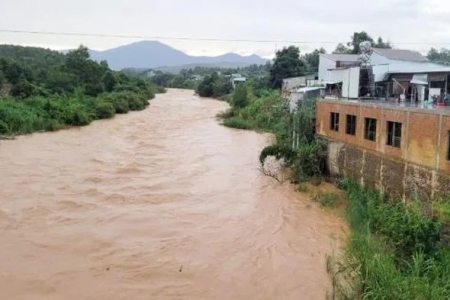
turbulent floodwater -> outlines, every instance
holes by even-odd
[[[268,299],[324,299],[330,283],[325,269],[325,256],[338,246],[332,235],[340,226],[339,222],[314,206],[288,184],[282,186],[271,178],[263,176],[258,169],[258,153],[268,142],[269,136],[247,131],[232,130],[219,125],[214,116],[226,107],[225,103],[194,97],[190,91],[172,90],[154,99],[147,110],[119,116],[111,120],[98,121],[87,127],[20,137],[13,141],[0,141],[0,299],[99,299],[225,299],[229,300]]]

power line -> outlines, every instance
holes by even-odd
[[[275,43],[298,44],[339,44],[339,41],[311,41],[289,40],[276,40],[254,39],[233,39],[211,38],[178,37],[160,36],[131,35],[100,34],[96,33],[55,32],[49,31],[32,31],[20,30],[0,29],[0,33],[23,34],[49,35],[66,36],[92,37],[103,38],[115,38],[138,39],[168,40],[181,40],[200,41],[223,42],[242,42],[265,43]],[[415,42],[396,42],[395,45],[450,45],[450,42],[437,43]]]

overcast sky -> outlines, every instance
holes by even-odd
[[[48,0],[0,0],[0,30],[13,30],[137,36],[230,39],[293,41],[302,41],[308,43],[296,45],[303,51],[308,51],[321,46],[330,51],[334,49],[338,41],[347,42],[354,31],[364,30],[374,37],[382,36],[398,48],[414,49],[425,53],[432,46],[439,48],[446,46],[450,49],[450,1],[446,0],[261,0]],[[72,48],[82,44],[94,49],[102,50],[140,40],[127,38],[109,38],[8,33],[0,32],[0,43],[42,46],[58,49]],[[284,43],[228,42],[158,39],[162,42],[193,55],[216,55],[231,51],[245,54],[254,53],[267,57],[273,55],[276,49],[288,45]]]

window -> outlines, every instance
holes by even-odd
[[[365,139],[372,141],[376,141],[376,136],[377,120],[372,118],[365,118]]]
[[[401,139],[402,127],[402,123],[388,121],[387,124],[388,133],[387,140],[387,145],[388,145],[399,148],[401,147]]]
[[[339,131],[339,113],[332,112],[330,115],[330,129],[334,131]]]
[[[354,115],[347,115],[346,133],[350,135],[355,135],[356,133],[356,116]]]

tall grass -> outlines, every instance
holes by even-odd
[[[340,268],[342,272],[350,275],[347,281],[351,286],[340,285],[338,289],[340,299],[449,299],[450,291],[450,252],[443,238],[443,224],[437,218],[423,214],[420,202],[415,201],[407,204],[384,197],[378,192],[360,187],[355,182],[347,180],[339,185],[347,191],[349,200],[347,211],[347,215],[352,231]]]
[[[69,96],[34,97],[23,100],[6,99],[0,100],[0,134],[4,135],[25,134],[40,131],[53,131],[72,126],[84,126],[90,124],[93,120],[109,118],[113,117],[117,113],[126,113],[131,110],[141,110],[148,106],[148,99],[143,93],[127,92],[116,92],[112,93],[104,94],[97,97],[91,97],[84,95],[76,94]]]

